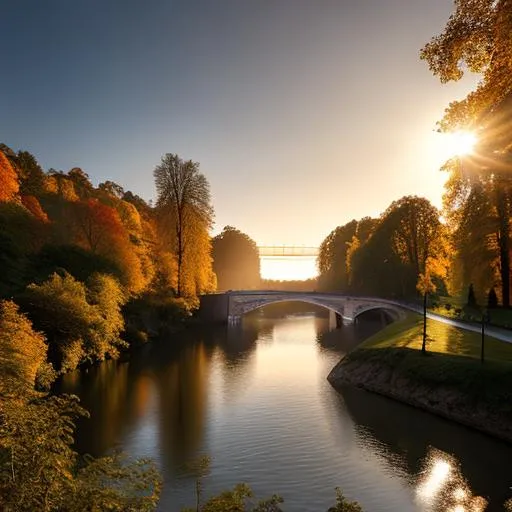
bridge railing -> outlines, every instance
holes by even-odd
[[[293,246],[286,246],[258,246],[258,251],[260,256],[280,257],[291,257],[318,256],[319,252],[319,247]]]

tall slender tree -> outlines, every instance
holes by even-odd
[[[175,235],[175,250],[177,258],[177,295],[181,297],[184,288],[183,277],[184,262],[187,246],[191,241],[190,233],[197,229],[198,224],[208,232],[213,222],[213,209],[211,202],[209,184],[206,178],[199,170],[199,164],[190,160],[184,161],[176,154],[167,153],[162,157],[161,162],[154,170],[154,175],[157,192],[157,205],[172,224]]]

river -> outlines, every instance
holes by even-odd
[[[258,498],[278,493],[284,498],[284,510],[294,512],[322,512],[335,502],[334,488],[338,485],[349,498],[357,500],[367,512],[504,510],[503,503],[512,496],[512,447],[474,431],[371,393],[349,388],[338,394],[325,378],[344,353],[381,326],[376,319],[363,320],[358,325],[329,331],[329,320],[316,312],[275,315],[260,313],[249,315],[239,326],[193,329],[181,334],[181,348],[172,340],[147,345],[127,362],[110,361],[89,370],[66,375],[60,384],[60,391],[76,393],[92,417],[79,423],[76,442],[79,451],[99,455],[118,447],[131,456],[154,458],[165,479],[159,510],[173,512],[195,504],[195,478],[188,465],[205,454],[211,458],[209,473],[203,480],[205,497],[241,482],[248,482]]]

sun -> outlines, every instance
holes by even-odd
[[[477,139],[476,135],[474,133],[466,131],[459,131],[452,134],[452,139],[451,143],[453,148],[453,152],[455,156],[462,156],[467,155],[473,152]]]
[[[473,131],[462,131],[450,132],[437,132],[437,135],[433,151],[441,166],[442,165],[449,160],[459,157],[464,157],[473,154],[477,141],[477,136]]]

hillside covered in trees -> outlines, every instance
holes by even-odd
[[[209,231],[213,214],[208,183],[195,162],[184,162],[176,155],[166,155],[155,171],[158,199],[155,208],[117,183],[106,181],[95,187],[82,169],[74,168],[66,172],[42,169],[34,156],[25,151],[15,152],[3,144],[0,149],[0,261],[3,270],[0,280],[0,298],[15,302],[22,312],[28,315],[36,330],[43,333],[48,344],[48,358],[56,371],[72,370],[82,363],[100,361],[108,357],[115,358],[127,343],[144,341],[148,335],[164,332],[167,327],[197,306],[199,294],[215,290],[216,282],[212,267]],[[190,190],[180,185],[180,196],[165,188],[165,179],[186,184],[189,170],[203,187]]]

